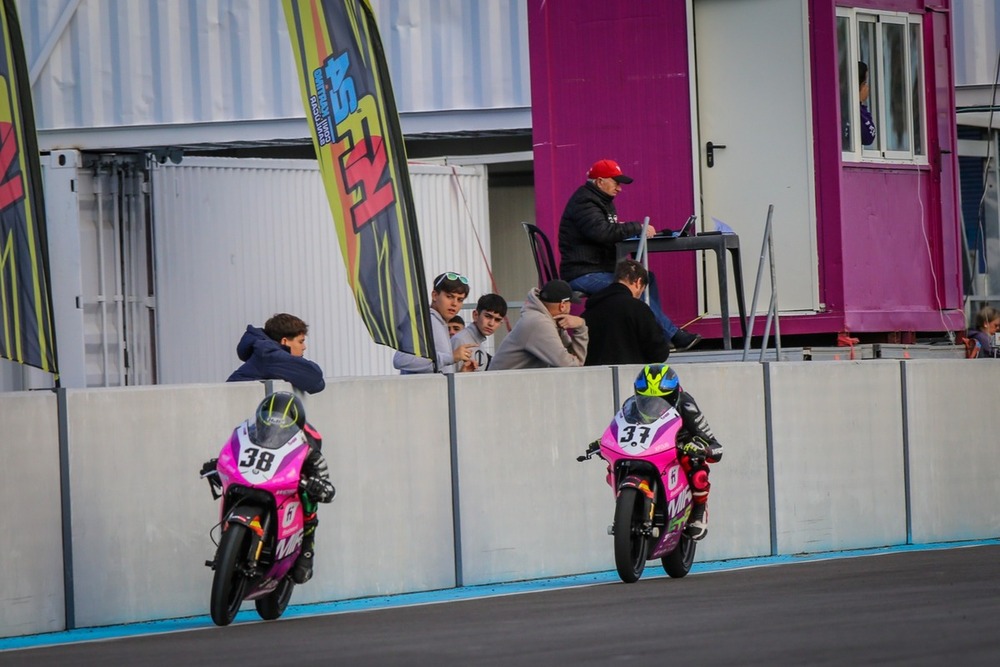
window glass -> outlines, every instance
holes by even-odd
[[[909,23],[910,76],[911,108],[913,123],[912,135],[914,139],[914,153],[921,156],[926,155],[923,132],[923,107],[924,93],[922,75],[922,37],[919,23]]]
[[[853,128],[857,125],[857,121],[854,117],[853,110],[854,97],[851,84],[852,80],[849,67],[851,60],[850,37],[850,19],[846,17],[837,17],[837,43],[839,82],[840,114],[842,133],[842,151],[853,151]]]
[[[926,163],[927,148],[924,127],[927,119],[923,56],[922,17],[918,14],[837,8],[836,29],[840,105],[841,143],[844,160],[850,160]],[[869,114],[874,128],[874,134],[860,118]],[[862,69],[867,71],[867,88],[861,85]],[[874,135],[869,145],[862,144]]]
[[[871,112],[876,129],[875,141],[871,146],[862,147],[866,150],[877,150],[879,146],[880,124],[878,86],[879,78],[879,60],[875,57],[876,51],[877,31],[873,16],[859,17],[859,60],[868,66],[868,78],[870,94],[866,103]]]
[[[906,93],[907,76],[905,42],[905,24],[882,22],[882,74],[883,80],[879,91],[884,99],[885,113],[881,119],[884,129],[880,129],[884,139],[882,146],[889,151],[910,151],[910,143],[909,100]]]

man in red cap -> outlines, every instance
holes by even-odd
[[[568,201],[562,216],[559,229],[560,277],[569,283],[573,289],[590,295],[615,282],[616,243],[628,238],[638,236],[642,231],[642,222],[619,222],[614,199],[621,191],[622,185],[632,183],[634,179],[625,175],[616,161],[603,159],[594,163],[587,174],[587,181],[575,191]],[[650,272],[650,306],[668,341],[679,351],[688,350],[700,342],[701,336],[681,330],[664,314],[659,302],[655,278]],[[652,224],[646,230],[647,236],[652,236],[657,232]]]

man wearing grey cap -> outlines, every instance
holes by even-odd
[[[570,314],[571,304],[579,302],[568,283],[562,280],[550,280],[540,289],[532,287],[522,307],[520,317],[510,333],[502,341],[489,366],[489,371],[498,370],[556,367],[579,367],[584,365],[589,337],[587,326],[583,318]]]

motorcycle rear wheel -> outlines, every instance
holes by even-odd
[[[216,625],[225,626],[230,624],[239,610],[245,596],[248,583],[241,567],[248,553],[250,542],[250,532],[246,525],[231,522],[222,536],[215,560],[215,573],[212,586],[210,607],[212,620]]]
[[[621,490],[617,500],[613,527],[614,531],[614,552],[617,571],[622,581],[626,583],[634,583],[640,578],[644,570],[647,557],[647,536],[642,532],[643,512],[643,499],[637,489],[629,487]]]
[[[686,576],[689,572],[692,566],[696,550],[697,542],[686,535],[682,534],[680,540],[674,550],[664,556],[661,560],[665,572],[672,578],[680,578]]]
[[[258,615],[264,620],[274,620],[278,618],[283,614],[287,607],[295,586],[294,582],[290,576],[286,575],[271,593],[254,601]]]

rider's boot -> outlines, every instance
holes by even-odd
[[[302,550],[293,567],[291,575],[293,581],[297,584],[304,584],[312,577],[313,573],[314,539],[312,535],[303,539]]]
[[[696,542],[707,537],[708,527],[708,522],[707,503],[694,503],[692,509],[685,532],[686,535]]]
[[[307,508],[313,510],[306,514],[304,522],[304,533],[301,551],[291,571],[292,580],[297,584],[303,584],[313,577],[313,564],[315,532],[318,523],[318,519],[315,512],[315,506]]]

